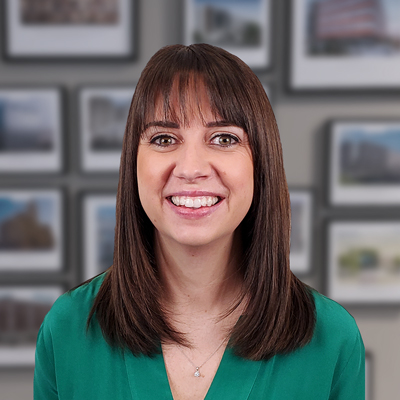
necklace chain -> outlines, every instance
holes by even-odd
[[[184,356],[191,364],[195,369],[194,375],[195,377],[199,377],[201,376],[200,369],[202,367],[213,357],[222,346],[225,343],[226,339],[224,339],[221,343],[216,349],[201,365],[197,366],[193,363],[191,359],[186,355],[180,346],[178,346],[178,348]]]

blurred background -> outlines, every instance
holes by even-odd
[[[151,56],[162,46],[177,43],[207,42],[223,47],[237,55],[251,66],[266,89],[276,115],[281,135],[286,173],[291,195],[293,220],[291,256],[291,268],[303,281],[342,304],[355,318],[361,331],[367,352],[367,391],[369,400],[394,400],[400,396],[400,307],[400,3],[396,0],[133,0],[4,0],[1,11],[0,112],[0,400],[26,400],[31,398],[36,334],[46,312],[61,293],[104,270],[111,264],[115,217],[115,196],[118,180],[119,155],[129,103],[142,70]]]

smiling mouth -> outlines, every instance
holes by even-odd
[[[211,207],[213,206],[222,200],[222,198],[215,196],[201,196],[197,197],[179,196],[172,196],[167,198],[173,205],[178,207],[195,208],[195,209],[203,207]]]

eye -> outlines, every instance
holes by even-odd
[[[173,137],[168,135],[162,134],[164,135],[158,135],[152,138],[150,142],[152,144],[154,144],[160,147],[167,147],[176,143],[176,139]]]
[[[224,147],[229,147],[234,145],[238,143],[239,142],[239,138],[232,134],[224,133],[220,134],[217,134],[211,138],[211,143],[214,144]]]

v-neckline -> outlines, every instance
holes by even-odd
[[[227,347],[225,350],[215,375],[208,390],[204,400],[214,400],[222,398],[225,400],[246,400],[249,396],[259,371],[261,363],[244,359],[235,355],[233,349]],[[169,383],[163,355],[160,345],[160,352],[151,357],[141,355],[136,357],[129,351],[125,351],[125,363],[132,396],[133,399],[144,399],[149,400],[154,399],[158,399],[174,400]]]

